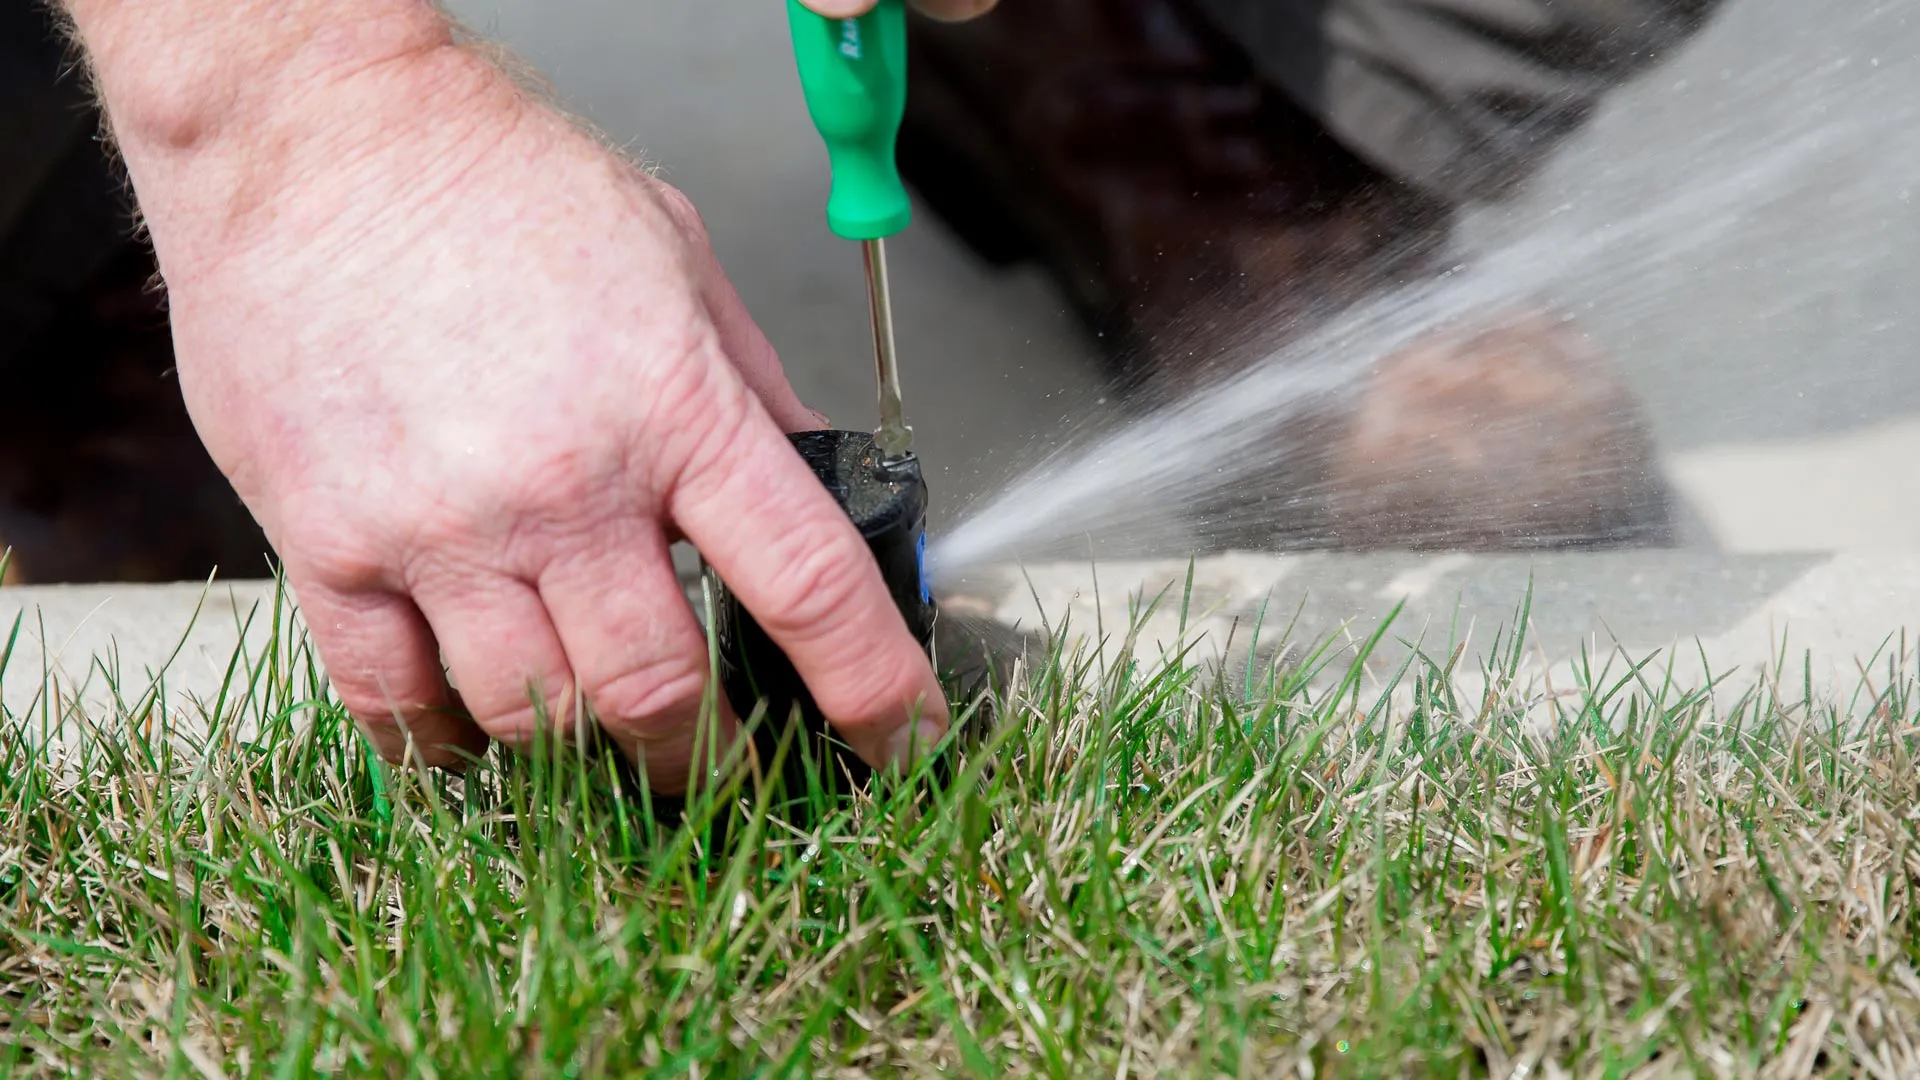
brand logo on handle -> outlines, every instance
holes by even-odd
[[[841,19],[841,33],[839,51],[846,58],[852,60],[862,60],[862,41],[858,18]]]

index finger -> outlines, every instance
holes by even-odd
[[[760,405],[749,397],[731,439],[708,438],[692,448],[667,499],[669,514],[794,665],[827,719],[863,759],[877,766],[906,761],[911,749],[927,750],[944,735],[949,715],[940,685],[922,648],[911,634],[858,530]]]

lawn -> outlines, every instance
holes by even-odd
[[[1818,697],[1782,663],[1772,679],[1734,673],[1712,687],[1669,686],[1618,658],[1595,657],[1571,692],[1545,696],[1523,672],[1522,632],[1474,649],[1436,649],[1385,679],[1358,664],[1367,642],[1290,649],[1284,667],[1229,676],[1182,657],[1108,660],[1054,648],[976,701],[998,719],[945,764],[838,802],[730,772],[676,822],[599,758],[566,745],[491,757],[461,778],[372,763],[291,631],[235,659],[225,696],[185,710],[123,673],[118,703],[79,717],[49,698],[28,715],[0,717],[0,1077],[586,1077],[623,1075],[1356,1076],[1920,1076],[1920,773],[1920,705],[1911,671],[1883,658],[1845,698]]]

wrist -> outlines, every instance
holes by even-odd
[[[183,0],[166,4],[126,4],[111,0],[70,0],[69,6],[88,51],[109,120],[170,280],[182,259],[169,260],[169,238],[192,237],[191,248],[216,250],[238,242],[289,210],[318,219],[351,210],[357,187],[386,180],[415,187],[434,184],[436,167],[456,168],[465,146],[510,128],[523,106],[513,85],[486,60],[456,44],[448,21],[419,0]],[[417,147],[414,166],[389,161],[386,148]]]
[[[134,144],[192,151],[236,130],[242,131],[269,118],[274,106],[307,87],[352,71],[405,60],[451,43],[447,20],[419,0],[191,0],[162,4],[130,4],[117,0],[66,0],[119,138]]]

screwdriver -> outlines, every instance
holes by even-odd
[[[843,429],[789,433],[794,449],[862,536],[906,630],[933,660],[937,605],[924,567],[928,487],[904,419],[890,308],[884,240],[908,227],[912,210],[895,162],[895,145],[904,114],[906,29],[904,0],[883,0],[867,14],[853,18],[825,18],[790,0],[789,16],[800,79],[809,110],[828,150],[833,180],[826,215],[831,232],[862,244],[879,386],[880,425],[873,435]],[[784,761],[786,791],[831,794],[863,785],[870,767],[838,736],[793,662],[711,564],[705,566],[720,682],[737,716],[765,718],[748,726],[762,762]],[[795,719],[805,737],[785,742]]]
[[[862,244],[878,382],[879,424],[873,440],[883,462],[898,462],[910,456],[912,432],[905,422],[893,327],[884,240],[907,228],[912,209],[896,163],[895,150],[906,99],[906,0],[882,0],[866,14],[850,18],[826,18],[795,0],[788,0],[789,19],[802,89],[811,117],[827,148],[832,176],[826,219],[833,234]]]

